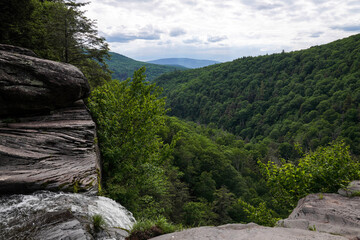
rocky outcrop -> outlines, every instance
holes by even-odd
[[[16,195],[0,197],[0,239],[42,239],[46,240],[59,239],[79,240],[102,239],[124,239],[128,233],[135,221],[131,213],[127,211],[124,207],[114,201],[104,197],[92,196],[86,196],[79,194],[70,194],[42,191],[29,195]],[[105,224],[95,229],[93,218],[94,215],[100,215],[104,221]]]
[[[322,232],[345,236],[349,239],[357,240],[360,239],[360,197],[345,197],[338,194],[311,194],[299,201],[297,206],[288,218],[277,222],[279,226],[290,228],[305,229],[310,229]]]
[[[99,172],[99,161],[95,149],[95,125],[82,101],[80,101],[72,106],[57,110],[48,115],[10,119],[0,121],[0,157],[1,161],[0,170],[0,194],[9,193],[20,193],[31,192],[41,189],[71,191],[92,190],[97,191],[97,175]]]
[[[0,45],[0,239],[67,239],[72,240],[111,239],[125,239],[135,220],[130,212],[114,201],[104,197],[92,196],[97,193],[100,176],[100,158],[97,149],[95,125],[82,99],[89,95],[89,85],[81,72],[73,66],[37,58],[30,50],[6,45]],[[106,224],[97,227],[92,216],[99,214]],[[45,189],[56,191],[85,192],[86,194],[40,191]]]
[[[75,67],[71,65],[38,58],[33,56],[29,56],[30,53],[20,48],[11,48],[6,45],[0,46],[0,116],[10,116],[48,112],[55,109],[68,106],[77,100],[85,98],[88,96],[90,90],[89,85],[83,74]],[[25,51],[27,55],[18,54]]]
[[[97,191],[98,177],[100,173],[100,161],[96,151],[96,135],[95,124],[82,100],[78,100],[89,95],[89,86],[83,74],[74,66],[55,62],[34,57],[24,49],[0,44],[0,86],[0,194],[33,192],[40,189],[70,191]],[[24,55],[18,53],[28,53]]]
[[[232,224],[215,227],[202,227],[194,228],[186,230],[179,232],[172,233],[152,238],[152,240],[191,240],[195,239],[200,240],[244,240],[265,240],[263,239],[289,240],[346,240],[346,238],[325,233],[321,233],[313,231],[303,230],[299,229],[279,228],[273,228],[260,226],[253,223],[248,224]]]

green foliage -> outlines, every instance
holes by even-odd
[[[76,179],[73,183],[73,191],[74,193],[78,193],[79,191],[79,181],[77,180]]]
[[[19,46],[29,47],[27,40],[31,38],[30,30],[31,26],[32,14],[34,11],[36,5],[36,1],[28,0],[12,0],[10,1],[1,1],[0,4],[1,13],[0,16],[0,43],[8,44],[21,45]]]
[[[172,152],[173,164],[177,169],[179,173],[179,179],[182,183],[182,191],[176,190],[177,197],[173,198],[172,202],[178,201],[168,217],[174,222],[192,226],[209,225],[217,225],[232,222],[246,222],[246,216],[240,217],[238,213],[233,208],[237,198],[241,197],[247,201],[252,203],[257,204],[260,198],[264,201],[269,200],[268,191],[263,181],[259,181],[259,177],[255,159],[262,154],[260,148],[251,146],[251,149],[246,149],[244,141],[230,133],[215,128],[203,126],[195,123],[182,121],[174,117],[168,117],[165,121],[165,126],[160,130],[159,134],[165,143],[175,142],[172,139],[177,139]]]
[[[313,226],[309,226],[308,229],[311,231],[317,231],[316,227],[314,224]]]
[[[137,61],[122,55],[113,52],[109,52],[110,58],[106,62],[112,72],[112,79],[125,80],[129,77],[131,77],[134,71],[144,66],[146,67],[146,71],[147,81],[151,81],[157,77],[164,73],[187,69],[185,67],[177,66],[170,66],[160,65],[149,63]]]
[[[185,213],[185,224],[189,226],[196,226],[211,225],[213,222],[215,217],[216,217],[215,213],[211,211],[211,205],[205,201],[201,201],[203,202],[188,202],[184,205],[183,209]]]
[[[253,222],[262,225],[267,226],[271,226],[269,227],[275,226],[276,222],[281,219],[279,218],[273,217],[276,215],[274,211],[270,209],[267,208],[265,203],[264,202],[258,203],[260,204],[256,207],[255,207],[241,199],[238,199],[234,207],[235,208],[239,209],[245,213],[246,219],[245,217],[246,222]]]
[[[145,68],[141,68],[139,71],[135,72],[132,81],[129,79],[123,82],[113,81],[94,90],[90,96],[88,105],[98,126],[98,137],[103,160],[103,177],[107,195],[123,204],[137,216],[144,214],[151,216],[163,213],[167,204],[161,200],[168,194],[168,183],[163,166],[167,164],[166,154],[169,149],[169,145],[163,145],[156,133],[164,123],[164,99],[158,99],[161,90],[154,85],[146,82],[144,74]]]
[[[343,142],[335,142],[327,147],[320,147],[314,152],[309,153],[299,160],[297,165],[290,163],[285,163],[279,166],[270,161],[266,164],[259,162],[263,173],[272,192],[278,204],[290,210],[296,206],[298,200],[310,193],[325,192],[336,192],[339,188],[347,186],[349,182],[360,178],[360,163],[351,157],[349,151],[349,147]]]
[[[356,191],[352,193],[351,193],[350,197],[360,197],[360,191]]]
[[[163,233],[164,234],[182,230],[183,229],[182,225],[175,225],[171,223],[169,223],[167,219],[161,216],[162,217],[158,217],[153,220],[147,219],[141,219],[135,223],[131,230],[131,233],[133,233],[137,231],[145,231],[150,229],[154,226],[155,226],[161,229]]]
[[[95,232],[99,232],[105,225],[105,221],[101,215],[100,214],[96,214],[92,216],[92,221],[94,229]]]

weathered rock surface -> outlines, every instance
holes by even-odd
[[[306,229],[313,229],[320,232],[325,232],[333,234],[341,235],[354,240],[360,239],[360,197],[353,197],[351,198],[342,196],[338,194],[311,194],[300,200],[297,206],[287,219],[278,221],[278,225],[289,228]]]
[[[15,47],[11,49],[6,45],[1,47],[7,51],[0,50],[0,116],[8,116],[30,114],[42,112],[47,112],[54,109],[67,106],[80,99],[86,98],[90,90],[88,82],[82,73],[75,67],[71,65],[38,58],[33,56],[29,56],[31,50],[25,51]],[[21,52],[29,55],[19,54]]]
[[[264,227],[252,223],[248,224],[231,224],[215,227],[202,227],[194,228],[186,230],[179,232],[172,233],[152,238],[152,240],[192,240],[194,239],[199,240],[265,240],[313,240],[346,240],[346,238],[339,236],[330,235],[330,234],[298,229],[280,228],[276,228]]]
[[[0,197],[0,239],[6,239],[49,240],[66,239],[70,240],[111,239],[124,239],[129,233],[123,229],[130,230],[135,221],[131,213],[127,211],[124,207],[112,200],[104,197],[90,196],[86,196],[79,194],[74,194],[56,193],[44,191],[28,195],[16,195]],[[92,218],[96,214],[100,214],[105,222],[105,224],[97,233],[94,228]]]
[[[97,191],[97,179],[99,172],[99,159],[95,150],[96,143],[94,143],[96,135],[95,125],[82,100],[81,100],[69,107],[53,111],[51,114],[31,117],[16,118],[0,120],[0,194],[32,192],[39,189],[76,191],[78,190]]]

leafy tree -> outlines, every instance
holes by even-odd
[[[135,72],[132,81],[129,79],[123,82],[113,81],[102,86],[94,90],[89,99],[89,107],[96,121],[98,128],[98,135],[101,151],[103,158],[103,176],[108,196],[122,203],[136,215],[140,214],[143,210],[150,217],[163,213],[166,206],[161,202],[168,192],[168,182],[165,175],[165,171],[162,167],[167,159],[162,157],[168,149],[168,145],[164,146],[156,134],[164,123],[165,105],[164,99],[157,98],[162,91],[154,85],[146,82],[143,74],[146,68],[141,68],[139,71]]]
[[[210,204],[205,201],[201,201],[199,202],[189,202],[185,204],[183,209],[185,213],[185,224],[189,226],[199,226],[210,225],[213,221],[213,220],[216,216],[216,214],[211,211],[211,207]]]
[[[244,214],[245,216],[242,220],[247,223],[249,222],[253,222],[261,225],[268,226],[274,226],[279,219],[280,221],[280,219],[273,216],[277,216],[273,210],[267,208],[265,203],[261,202],[257,207],[255,207],[239,198],[233,207]]]
[[[228,223],[233,221],[229,215],[229,212],[235,199],[235,195],[229,191],[226,187],[221,187],[221,188],[217,190],[214,194],[213,208],[213,212],[217,214],[216,217],[216,221],[215,219],[216,224],[223,224]]]
[[[88,19],[80,8],[89,3],[77,3],[73,0],[57,0],[59,1],[49,2],[45,1],[35,14],[43,16],[47,16],[38,25],[46,29],[45,36],[46,40],[45,43],[47,47],[43,49],[38,47],[35,51],[40,53],[41,56],[63,62],[72,64],[80,68],[89,80],[90,84],[94,87],[111,79],[110,73],[104,60],[108,57],[109,48],[103,37],[99,37],[95,25],[95,21]]]
[[[0,2],[0,7],[1,11],[0,18],[0,43],[18,45],[26,47],[30,47],[28,40],[31,39],[30,28],[31,16],[34,11],[35,7],[34,1],[30,0],[4,0]]]
[[[315,152],[311,152],[307,154],[299,160],[297,165],[290,163],[285,163],[279,166],[273,162],[270,161],[266,164],[259,162],[263,174],[266,179],[275,199],[280,206],[285,207],[289,210],[296,206],[298,200],[310,193],[323,192],[335,192],[341,187],[347,186],[350,181],[360,178],[360,163],[351,157],[349,151],[349,146],[346,146],[344,142],[335,142],[327,147],[319,147]]]

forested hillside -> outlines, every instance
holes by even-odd
[[[103,172],[104,194],[120,202],[135,214],[136,218],[153,219],[166,219],[174,223],[180,223],[186,226],[215,225],[236,222],[254,222],[264,225],[272,226],[281,217],[286,217],[300,198],[314,192],[332,192],[352,180],[360,177],[358,161],[351,157],[347,146],[341,142],[335,142],[324,148],[309,153],[303,152],[299,146],[293,154],[296,161],[286,162],[282,160],[276,164],[268,156],[279,158],[270,146],[277,144],[270,141],[258,143],[246,142],[239,137],[209,125],[207,127],[193,122],[189,122],[166,116],[165,99],[159,99],[160,89],[145,81],[144,68],[135,73],[132,81],[128,80],[122,82],[116,81],[104,85],[94,90],[89,100],[89,106],[98,125],[98,138],[103,158]]]
[[[334,140],[340,138],[350,145],[353,153],[360,155],[360,35],[355,35],[348,38],[336,41],[325,45],[313,47],[306,50],[255,57],[246,57],[229,62],[194,70],[166,74],[156,79],[156,83],[163,87],[171,115],[205,124],[214,124],[254,143],[264,141],[277,143],[269,147],[279,152],[280,157],[287,159],[294,158],[294,144],[298,143],[306,150],[313,150]]]
[[[109,52],[110,58],[106,60],[110,70],[112,71],[112,75],[113,79],[124,80],[133,76],[134,71],[144,66],[146,67],[146,76],[148,81],[152,81],[154,79],[164,73],[171,72],[178,70],[183,70],[187,68],[180,66],[168,66],[149,63],[145,62],[137,61],[120,54],[112,52]]]

